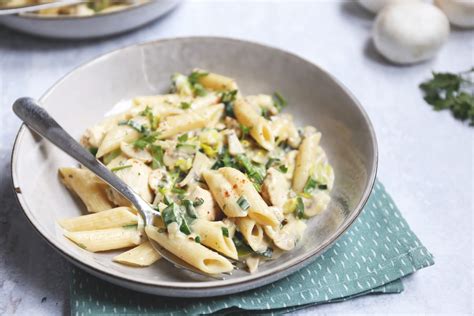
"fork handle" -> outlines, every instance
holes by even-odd
[[[146,222],[148,217],[145,210],[150,207],[146,201],[145,201],[126,184],[92,155],[89,151],[85,149],[70,135],[48,114],[46,110],[39,106],[37,102],[33,99],[24,97],[16,100],[13,106],[13,110],[18,117],[30,128],[51,142],[103,180],[116,190],[132,203],[137,209],[141,216]]]

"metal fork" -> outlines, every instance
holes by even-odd
[[[133,204],[143,219],[145,226],[152,225],[155,216],[161,217],[160,213],[154,209],[118,177],[93,156],[89,151],[85,149],[71,136],[32,98],[19,98],[13,105],[13,110],[18,117],[30,128],[40,135],[48,140],[87,168],[103,180],[120,193]],[[224,280],[224,274],[211,275],[197,269],[184,261],[167,250],[152,239],[148,238],[154,249],[164,258],[178,268],[183,269],[208,278]]]

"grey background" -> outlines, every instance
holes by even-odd
[[[170,14],[140,30],[108,39],[74,42],[40,39],[16,33],[0,26],[0,315],[20,314],[51,315],[68,313],[69,263],[52,250],[32,229],[22,214],[11,192],[9,169],[11,150],[15,135],[20,124],[9,108],[18,96],[39,97],[59,78],[77,66],[106,52],[134,43],[168,37],[195,35],[209,35],[226,36],[257,41],[291,51],[316,63],[332,73],[350,89],[365,107],[375,127],[380,149],[379,178],[386,186],[414,231],[435,256],[436,264],[404,279],[405,291],[398,295],[367,296],[342,303],[324,305],[298,312],[309,315],[315,312],[325,314],[434,313],[465,314],[473,312],[473,244],[472,239],[473,217],[473,130],[455,119],[447,112],[434,112],[422,99],[417,85],[429,76],[431,70],[444,71],[462,71],[474,65],[474,31],[453,29],[447,43],[435,60],[409,67],[399,67],[387,63],[377,55],[370,43],[372,16],[361,9],[354,2],[329,1],[314,1],[241,2],[233,1],[187,1]]]

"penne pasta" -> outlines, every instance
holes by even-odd
[[[165,233],[160,233],[157,227],[147,226],[145,230],[149,238],[151,238],[167,250],[171,252],[175,255],[189,264],[208,274],[216,274],[233,271],[233,267],[229,260],[213,251],[190,239],[186,238],[171,238]]]
[[[234,106],[234,112],[237,119],[241,124],[245,126],[250,128],[250,134],[255,141],[261,146],[265,149],[270,151],[274,148],[275,140],[269,122],[262,117],[243,99],[236,99]]]
[[[241,197],[245,197],[249,203],[248,214],[249,217],[261,225],[278,226],[279,222],[273,212],[269,208],[263,199],[258,193],[253,185],[248,178],[243,173],[236,169],[227,167],[219,169],[219,173],[223,175],[232,186],[233,191],[237,193]]]
[[[63,228],[71,232],[80,231],[88,231],[105,229],[110,228],[137,225],[138,222],[137,217],[128,207],[119,207],[112,209],[103,211],[98,213],[71,218],[58,221],[59,225]]]
[[[84,249],[93,252],[97,252],[113,250],[135,246],[141,243],[142,238],[142,234],[135,225],[134,227],[130,227],[112,228],[100,230],[71,232],[67,231],[63,235]]]
[[[87,169],[77,168],[60,168],[59,173],[61,180],[65,186],[79,197],[85,205],[89,212],[98,212],[113,208],[114,206],[112,202],[107,197],[106,190],[109,186]]]
[[[258,252],[265,251],[268,245],[264,242],[264,232],[262,226],[258,225],[255,220],[248,218],[240,218],[236,220],[237,227],[244,237],[248,244],[254,251]]]
[[[293,178],[292,189],[298,193],[302,192],[305,185],[307,181],[311,174],[311,171],[314,165],[314,162],[316,158],[317,149],[321,137],[321,133],[317,133],[305,138],[302,142],[299,148],[296,158],[295,168]]]
[[[114,257],[113,261],[127,265],[137,267],[146,267],[151,265],[160,259],[161,257],[151,245],[149,241],[147,241],[129,250]]]
[[[237,251],[235,245],[230,237],[228,229],[224,223],[219,221],[215,221],[213,222],[202,219],[196,219],[192,224],[191,228],[200,238],[202,244],[226,256],[233,259],[238,259]],[[226,234],[227,236],[223,235]]]

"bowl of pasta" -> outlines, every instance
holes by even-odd
[[[118,34],[140,27],[166,14],[179,4],[181,0],[162,0],[158,1],[142,0],[89,0],[76,4],[39,10],[26,13],[10,15],[0,15],[0,23],[8,27],[22,32],[44,37],[66,39],[87,39]],[[10,8],[41,4],[51,2],[50,0],[1,0],[0,8]]]
[[[370,121],[357,100],[332,76],[317,66],[288,52],[255,43],[225,38],[191,37],[156,41],[120,49],[81,66],[57,82],[40,100],[42,106],[72,135],[98,159],[153,207],[158,215],[151,225],[146,225],[128,201],[84,167],[24,126],[19,129],[12,156],[12,179],[18,201],[31,224],[50,245],[74,264],[99,277],[125,287],[159,295],[193,297],[223,295],[242,291],[273,282],[312,262],[343,234],[358,216],[367,200],[375,180],[377,164],[377,143]],[[176,268],[156,253],[149,240],[153,241],[193,267],[210,275],[227,273],[223,280],[202,277]]]

